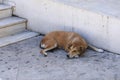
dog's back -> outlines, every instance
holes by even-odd
[[[45,35],[46,36],[42,39],[41,43],[45,43],[49,41],[52,39],[54,39],[57,43],[58,47],[63,48],[65,48],[68,43],[75,42],[80,42],[77,44],[81,45],[86,46],[87,44],[83,38],[78,34],[74,32],[70,32],[60,31],[55,31],[51,32]],[[51,43],[49,43],[49,44],[50,44]],[[47,43],[47,44],[48,44],[48,43]]]

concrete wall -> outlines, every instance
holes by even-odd
[[[0,0],[0,3],[2,3],[2,0]]]
[[[105,15],[101,15],[93,12],[87,11],[83,9],[77,8],[59,3],[51,1],[51,0],[14,0],[10,0],[13,1],[16,3],[16,11],[13,13],[17,15],[28,19],[28,29],[39,32],[44,33],[46,33],[54,30],[58,30],[73,31],[80,33],[90,44],[96,45],[96,46],[116,53],[120,53],[119,44],[120,46],[120,38],[117,37],[120,35],[119,29],[120,30],[119,24],[120,26],[120,20]]]

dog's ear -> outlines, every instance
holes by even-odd
[[[67,47],[69,50],[72,46],[72,44],[68,44]]]
[[[80,46],[80,55],[78,56],[82,56],[84,53],[86,49],[82,46]]]
[[[84,53],[86,49],[85,47],[80,47],[81,51]]]
[[[69,51],[72,45],[73,44],[68,44],[65,46],[65,50],[68,51]]]

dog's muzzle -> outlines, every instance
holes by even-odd
[[[69,57],[70,59],[69,55],[66,55],[68,59]]]

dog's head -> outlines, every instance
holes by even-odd
[[[68,47],[68,53],[67,57],[69,58],[73,58],[80,57],[85,51],[87,47],[79,44],[77,43],[72,43],[74,44],[69,44]]]

